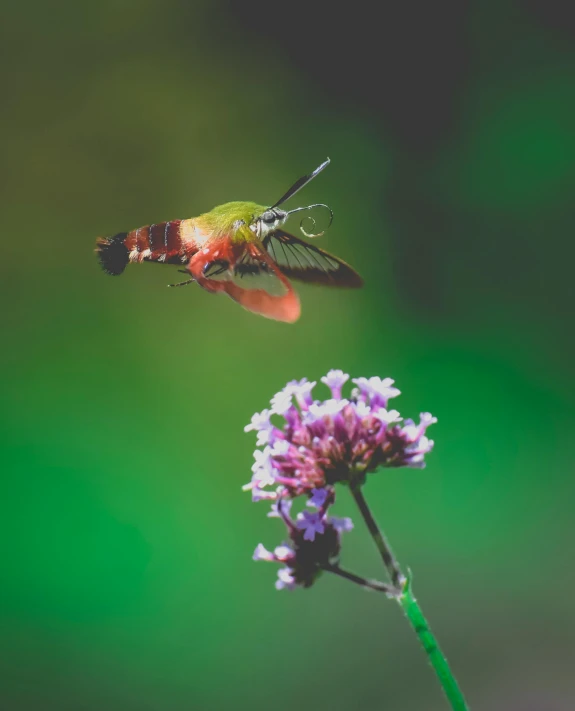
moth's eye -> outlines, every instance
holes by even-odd
[[[261,218],[263,222],[267,224],[272,224],[276,222],[277,217],[275,213],[271,212],[267,211],[269,212],[264,212]]]

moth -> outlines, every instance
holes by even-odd
[[[210,293],[224,292],[247,310],[271,319],[292,323],[299,318],[301,310],[300,302],[290,280],[335,287],[357,288],[362,286],[362,279],[348,264],[333,255],[285,231],[283,227],[291,214],[319,207],[329,210],[331,223],[334,214],[325,204],[316,204],[285,211],[280,207],[318,175],[330,163],[329,158],[311,173],[297,180],[273,206],[267,207],[251,202],[229,202],[195,218],[158,223],[97,240],[96,254],[104,271],[113,276],[120,275],[128,264],[148,261],[172,265],[184,265],[190,279],[170,286],[180,286],[195,283]],[[312,234],[305,231],[302,220],[299,227],[306,237],[317,237],[324,233]]]

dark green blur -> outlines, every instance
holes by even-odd
[[[434,3],[434,15],[408,17],[390,3],[378,28],[362,3],[337,16],[308,15],[303,2],[265,13],[270,4],[169,0],[108,0],[5,3],[0,29],[2,92],[2,414],[0,708],[10,711],[342,710],[441,711],[447,706],[398,606],[339,579],[322,578],[310,591],[274,592],[275,566],[250,561],[256,543],[279,544],[282,527],[240,490],[249,477],[255,438],[242,428],[290,378],[318,378],[331,368],[395,378],[403,394],[394,404],[407,418],[429,410],[440,419],[429,432],[437,443],[425,470],[396,470],[373,476],[365,491],[403,566],[413,571],[416,594],[475,711],[567,711],[575,707],[574,518],[574,384],[575,62],[572,27],[555,2]],[[180,279],[175,268],[147,263],[113,279],[99,270],[93,252],[95,238],[163,220],[195,216],[231,199],[271,204],[300,176],[328,157],[333,164],[289,205],[326,202],[335,210],[334,226],[316,243],[350,262],[366,279],[361,292],[301,287],[302,317],[294,326],[271,322],[194,286],[172,291],[164,286]],[[338,500],[338,513],[353,516],[357,529],[344,540],[343,564],[358,573],[381,578],[380,562],[345,490]],[[371,54],[357,60],[364,25],[371,34],[363,49],[383,52],[380,80]]]

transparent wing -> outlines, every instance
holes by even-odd
[[[232,270],[232,280],[225,283],[225,291],[233,299],[242,305],[246,309],[272,319],[292,323],[298,319],[300,314],[300,304],[297,295],[289,282],[265,251],[255,244],[250,244],[236,261]]]
[[[290,283],[260,244],[252,243],[232,244],[230,240],[227,244],[221,242],[206,251],[200,250],[190,261],[190,272],[202,288],[214,293],[223,292],[248,310],[276,320],[292,323],[298,319],[300,314],[300,305],[298,297]]]
[[[258,253],[253,249],[246,249],[243,253],[237,260],[230,272],[231,279],[239,288],[250,290],[261,290],[272,296],[277,297],[285,295],[289,289],[289,285],[282,280],[280,275],[267,258],[265,254]]]
[[[276,230],[265,238],[263,243],[268,253],[283,274],[289,278],[309,283],[335,287],[358,288],[363,285],[363,280],[353,268],[338,258],[292,235],[281,230]]]

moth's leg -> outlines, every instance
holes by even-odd
[[[166,286],[171,287],[177,287],[186,285],[194,282],[197,280],[193,277],[185,281],[173,284],[169,284]],[[179,269],[177,270],[179,273],[188,274],[189,276],[189,271],[184,269]]]
[[[192,278],[185,281],[177,283],[166,285],[169,287],[178,287],[193,283],[196,281],[194,278]]]

